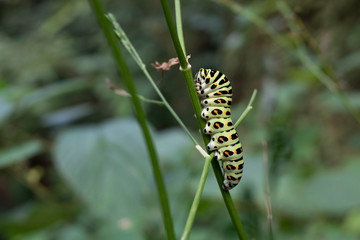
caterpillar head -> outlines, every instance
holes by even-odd
[[[201,83],[206,77],[208,75],[209,69],[200,68],[198,72],[195,75],[195,76],[194,80]]]
[[[201,69],[195,74],[194,81],[195,87],[198,92],[200,91],[200,88],[202,79],[201,74],[202,76]]]

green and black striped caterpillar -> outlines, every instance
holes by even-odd
[[[201,68],[196,74],[194,80],[196,89],[201,101],[203,108],[201,115],[201,117],[207,121],[203,133],[211,135],[211,140],[207,146],[208,151],[216,151],[215,156],[219,162],[221,161],[224,174],[224,181],[222,186],[224,190],[229,190],[235,187],[239,182],[242,176],[244,163],[242,154],[243,150],[237,133],[234,127],[230,116],[231,112],[230,108],[232,101],[232,87],[226,76],[219,71],[210,69],[205,69]]]

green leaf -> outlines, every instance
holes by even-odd
[[[55,162],[58,169],[64,178],[69,182],[72,187],[88,205],[92,213],[96,216],[111,221],[113,224],[124,219],[129,222],[130,227],[122,229],[118,227],[118,231],[135,233],[131,239],[141,238],[138,230],[142,221],[147,215],[146,202],[150,199],[155,199],[155,193],[148,156],[141,132],[135,119],[123,119],[110,121],[100,124],[74,128],[62,132],[57,138],[55,144]]]
[[[349,162],[344,166],[333,169],[320,171],[315,175],[306,180],[304,180],[294,176],[296,174],[290,173],[282,179],[279,188],[277,199],[274,203],[277,206],[281,207],[282,211],[288,212],[294,215],[305,216],[313,215],[316,213],[342,214],[352,208],[359,206],[360,198],[359,183],[358,185],[355,179],[358,179],[360,168],[360,162],[357,160]]]
[[[42,151],[43,147],[41,142],[37,140],[32,140],[21,144],[17,146],[6,149],[1,150],[0,153],[0,168],[2,168],[7,167],[7,166],[16,162],[27,160],[28,158],[33,156],[41,151]]]

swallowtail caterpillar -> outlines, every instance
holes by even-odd
[[[243,150],[237,133],[233,125],[231,118],[231,112],[230,108],[232,101],[232,88],[230,82],[224,74],[217,70],[200,68],[200,69],[196,74],[194,80],[196,89],[198,94],[201,99],[201,103],[203,107],[201,114],[202,118],[207,121],[203,133],[211,135],[211,140],[207,146],[208,151],[215,151],[215,156],[222,166],[224,174],[224,181],[222,186],[224,190],[229,190],[235,187],[239,182],[242,176],[244,163],[243,158]]]

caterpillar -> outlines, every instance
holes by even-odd
[[[224,179],[222,187],[225,190],[229,190],[235,187],[239,182],[242,176],[244,163],[243,158],[243,150],[237,133],[233,125],[231,118],[231,111],[230,107],[232,102],[232,87],[229,81],[225,75],[218,70],[200,68],[196,74],[194,80],[196,90],[198,95],[201,99],[202,108],[201,116],[206,122],[203,132],[210,135],[211,139],[207,146],[208,151],[215,151],[215,156],[221,163],[224,174]]]

